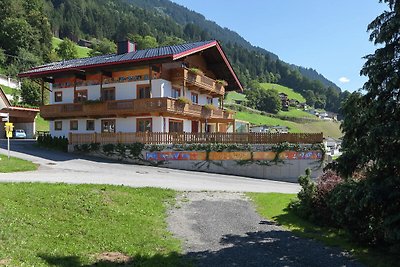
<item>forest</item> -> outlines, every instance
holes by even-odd
[[[145,48],[163,45],[171,45],[186,42],[214,39],[219,40],[245,88],[250,89],[251,80],[276,83],[287,86],[304,95],[309,105],[338,113],[342,100],[349,95],[314,70],[292,65],[284,62],[271,52],[253,46],[236,33],[207,20],[201,15],[166,0],[143,1],[133,0],[0,0],[0,8],[5,11],[0,16],[0,70],[6,74],[14,76],[20,71],[39,64],[61,59],[51,48],[51,36],[70,39],[76,42],[81,39],[94,40],[110,40],[114,42],[128,38],[140,41],[147,40],[141,48]]]

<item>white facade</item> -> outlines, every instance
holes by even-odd
[[[50,134],[53,136],[63,136],[68,137],[68,133],[91,133],[95,132],[102,133],[102,120],[115,120],[115,132],[124,132],[128,133],[137,131],[137,119],[144,118],[152,118],[152,132],[169,132],[169,119],[179,120],[183,122],[183,132],[192,132],[192,120],[153,116],[151,117],[139,117],[117,118],[110,118],[92,119],[88,118],[68,119],[63,119],[50,121]],[[119,83],[104,84],[101,88],[115,88],[115,100],[124,100],[137,99],[137,85],[143,85],[150,84],[148,79],[143,81],[138,81]],[[74,87],[62,88],[55,88],[51,85],[50,104],[63,104],[74,103]],[[170,81],[162,79],[155,79],[151,81],[151,96],[153,98],[168,97],[172,98],[172,85]],[[87,100],[100,100],[101,96],[100,85],[90,85],[88,86],[77,86],[75,91],[83,90],[87,90]],[[181,96],[191,100],[191,92],[198,94],[198,105],[204,105],[208,103],[207,99],[208,95],[200,93],[196,91],[192,91],[187,88],[181,88]],[[94,120],[95,130],[87,130],[87,120]],[[78,121],[78,130],[70,130],[70,121]],[[56,92],[62,92],[62,101],[55,103],[55,96]],[[62,130],[55,130],[55,122],[62,122]],[[219,98],[214,98],[212,102],[217,108],[219,104]],[[211,130],[214,128],[210,125]]]

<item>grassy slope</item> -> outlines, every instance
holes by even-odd
[[[7,156],[8,155],[4,155],[0,154],[0,173],[20,172],[21,171],[30,171],[37,170],[37,165],[32,163],[32,162],[12,157],[11,156],[9,160]],[[1,207],[0,205],[0,209],[1,211]],[[1,230],[1,225],[0,228]]]
[[[300,236],[319,240],[330,246],[337,246],[351,252],[363,262],[367,266],[382,267],[397,266],[400,259],[394,256],[389,256],[386,251],[382,251],[374,250],[365,246],[361,246],[350,241],[349,236],[346,232],[337,229],[318,226],[300,218],[287,209],[288,206],[291,200],[296,198],[296,194],[263,193],[248,193],[248,196],[252,199],[256,206],[259,214],[268,219],[275,221],[282,226]]]
[[[246,96],[244,94],[233,91],[228,93],[227,94],[225,99],[225,103],[230,104],[234,103],[234,100],[246,100]]]
[[[76,45],[78,52],[78,57],[81,58],[88,57],[88,53],[92,50],[90,48],[84,47],[83,47]],[[59,45],[63,40],[55,37],[53,37],[52,42],[53,49],[57,48]]]
[[[259,114],[254,114],[246,112],[236,112],[235,118],[246,121],[250,122],[251,124],[260,125],[286,126],[289,127],[290,132],[297,133],[305,132],[308,133],[318,133],[323,132],[325,137],[329,136],[331,137],[338,138],[342,136],[340,129],[340,125],[338,122],[326,121],[320,120],[320,121],[305,123],[297,123],[261,115]]]
[[[49,131],[49,122],[44,120],[40,115],[39,113],[36,119],[36,131]]]
[[[260,125],[284,126],[289,127],[291,133],[292,132],[301,132],[297,125],[298,124],[293,122],[270,117],[258,114],[256,114],[245,112],[236,112],[235,117],[237,119],[247,121],[251,123],[251,124]]]
[[[181,250],[179,241],[173,238],[166,228],[166,203],[172,203],[175,195],[175,191],[149,188],[134,189],[129,187],[97,185],[27,184],[0,184],[0,224],[1,228],[0,259],[12,266],[90,266],[99,264],[98,255],[107,252],[118,252],[134,258],[132,265],[139,266],[177,266],[180,260],[178,254]]]
[[[295,99],[302,103],[307,101],[305,99],[301,94],[300,94],[296,92],[292,89],[281,85],[268,83],[262,83],[261,86],[265,89],[274,89],[278,91],[279,93],[283,92],[283,93],[287,94],[289,99]]]
[[[0,85],[0,86],[3,90],[5,94],[7,94],[11,95],[12,93],[15,89],[9,87],[4,85]]]

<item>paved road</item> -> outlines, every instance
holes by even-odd
[[[234,176],[177,170],[162,168],[119,163],[114,161],[108,161],[103,159],[93,158],[38,148],[33,141],[27,140],[12,140],[11,145],[13,156],[29,160],[40,165],[38,171],[31,172],[0,174],[0,182],[49,182],[105,184],[122,185],[137,187],[159,187],[185,191],[200,191],[204,190],[211,191],[250,192],[269,192],[296,193],[301,189],[297,184],[265,180]],[[0,140],[0,154],[6,154],[6,140]]]
[[[351,258],[348,253],[344,252],[337,248],[328,247],[317,241],[298,237],[271,222],[264,219],[257,214],[251,202],[240,193],[214,192],[183,192],[178,198],[174,208],[170,210],[168,218],[169,230],[178,238],[183,240],[185,257],[195,261],[197,266],[217,267],[230,266],[268,266],[272,267],[279,266],[302,267],[337,267],[341,266],[354,267],[362,267],[363,265]]]

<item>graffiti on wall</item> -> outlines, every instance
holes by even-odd
[[[253,152],[252,156],[252,152],[241,151],[237,152],[209,152],[208,160],[214,161],[237,160],[260,160],[258,161],[268,160],[270,161],[275,159],[276,153],[271,151],[269,152]],[[206,152],[197,152],[191,151],[189,152],[180,151],[176,152],[146,152],[146,160],[151,161],[183,161],[187,160],[200,161],[205,161],[207,158]],[[323,155],[321,151],[309,151],[303,152],[289,151],[285,151],[279,154],[279,158],[282,160],[318,160],[322,159]]]
[[[167,161],[178,160],[182,161],[189,160],[194,160],[201,161],[206,160],[206,152],[184,152],[178,151],[180,152],[147,152],[146,155],[146,160],[151,161]]]
[[[250,160],[251,158],[251,152],[245,152],[242,151],[238,152],[210,152],[209,155],[209,160],[221,161],[222,160]]]

